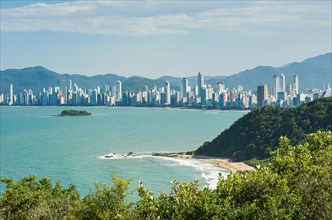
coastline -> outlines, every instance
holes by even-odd
[[[214,166],[229,170],[230,172],[245,171],[254,170],[255,168],[243,162],[233,162],[232,159],[227,158],[219,157],[202,156],[200,155],[196,156],[188,154],[174,153],[156,153],[152,156],[168,157],[172,158],[185,159],[193,159],[198,160],[202,162],[211,164]]]
[[[153,109],[160,109],[179,110],[185,110],[202,111],[206,111],[227,112],[248,112],[252,110],[253,109],[228,109],[208,108],[198,108],[194,107],[174,106],[124,106],[120,105],[114,106],[109,106],[89,105],[11,105],[13,106],[4,105],[0,104],[0,108],[4,107],[7,108],[14,108],[18,107],[19,108],[24,107],[22,108],[29,107],[27,108],[35,107],[39,107],[46,108],[44,107],[64,108],[68,107],[77,108],[132,108]]]

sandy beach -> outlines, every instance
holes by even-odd
[[[201,161],[205,163],[209,163],[215,166],[223,168],[228,170],[232,172],[243,171],[253,170],[255,168],[242,162],[233,162],[231,159],[227,158],[214,157],[204,156],[195,156],[186,154],[172,153],[167,153],[165,154],[155,155],[157,156],[161,156],[177,158],[186,159],[196,159]]]

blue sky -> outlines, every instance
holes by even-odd
[[[1,70],[34,66],[43,66],[59,73],[74,73],[88,75],[114,73],[125,76],[138,75],[154,78],[165,75],[180,76],[196,75],[199,70],[206,75],[228,75],[260,65],[280,66],[293,61],[301,61],[310,57],[326,53],[331,51],[332,26],[331,1],[209,1],[113,1],[109,0],[73,1],[1,1]]]

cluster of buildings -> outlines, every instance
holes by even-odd
[[[299,87],[299,79],[298,75],[294,75],[292,82],[286,85],[285,74],[274,75],[274,87],[270,91],[266,84],[257,86],[257,91],[246,90],[240,85],[236,88],[230,90],[226,86],[224,82],[218,82],[215,88],[210,85],[205,83],[203,74],[199,72],[197,85],[190,87],[186,78],[182,79],[180,92],[171,88],[171,83],[167,80],[162,88],[155,86],[151,89],[147,87],[142,91],[141,88],[138,92],[128,91],[123,91],[121,81],[117,81],[115,85],[106,85],[92,89],[82,89],[75,83],[70,80],[66,81],[61,81],[61,85],[53,88],[51,87],[35,94],[31,89],[24,90],[16,94],[13,93],[13,85],[10,84],[9,94],[0,93],[0,104],[9,106],[18,105],[29,106],[33,105],[48,106],[60,105],[79,106],[146,106],[150,107],[157,106],[162,107],[166,106],[173,107],[205,108],[212,109],[250,109],[267,105],[286,107],[290,107],[297,106],[303,103],[309,102],[317,98],[326,97],[331,96],[331,89],[328,84],[324,91],[313,89],[300,94]]]

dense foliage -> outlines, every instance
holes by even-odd
[[[63,110],[59,116],[63,117],[64,116],[88,116],[92,114],[90,113],[85,110]]]
[[[281,137],[279,149],[271,154],[271,160],[267,166],[250,171],[229,174],[226,179],[220,178],[217,187],[213,190],[206,188],[201,190],[197,182],[189,183],[174,182],[170,193],[163,193],[157,196],[143,187],[141,182],[137,188],[139,199],[135,202],[127,202],[129,181],[112,175],[113,185],[96,184],[96,189],[81,199],[73,184],[67,188],[63,188],[59,182],[53,186],[48,178],[42,178],[38,182],[34,176],[26,177],[16,182],[9,178],[1,179],[7,186],[0,200],[1,217],[5,219],[151,219],[332,219],[332,135],[330,131],[325,132],[319,131],[308,136],[307,141],[294,147],[286,137]]]
[[[249,160],[254,158],[261,159],[267,158],[271,152],[277,149],[279,136],[287,136],[293,144],[304,143],[307,134],[315,132],[319,129],[324,130],[332,130],[332,97],[328,98],[318,99],[295,108],[283,108],[267,106],[253,110],[238,120],[229,128],[224,131],[211,142],[205,142],[201,147],[196,150],[195,154],[202,155],[228,157],[238,161],[242,161]]]

